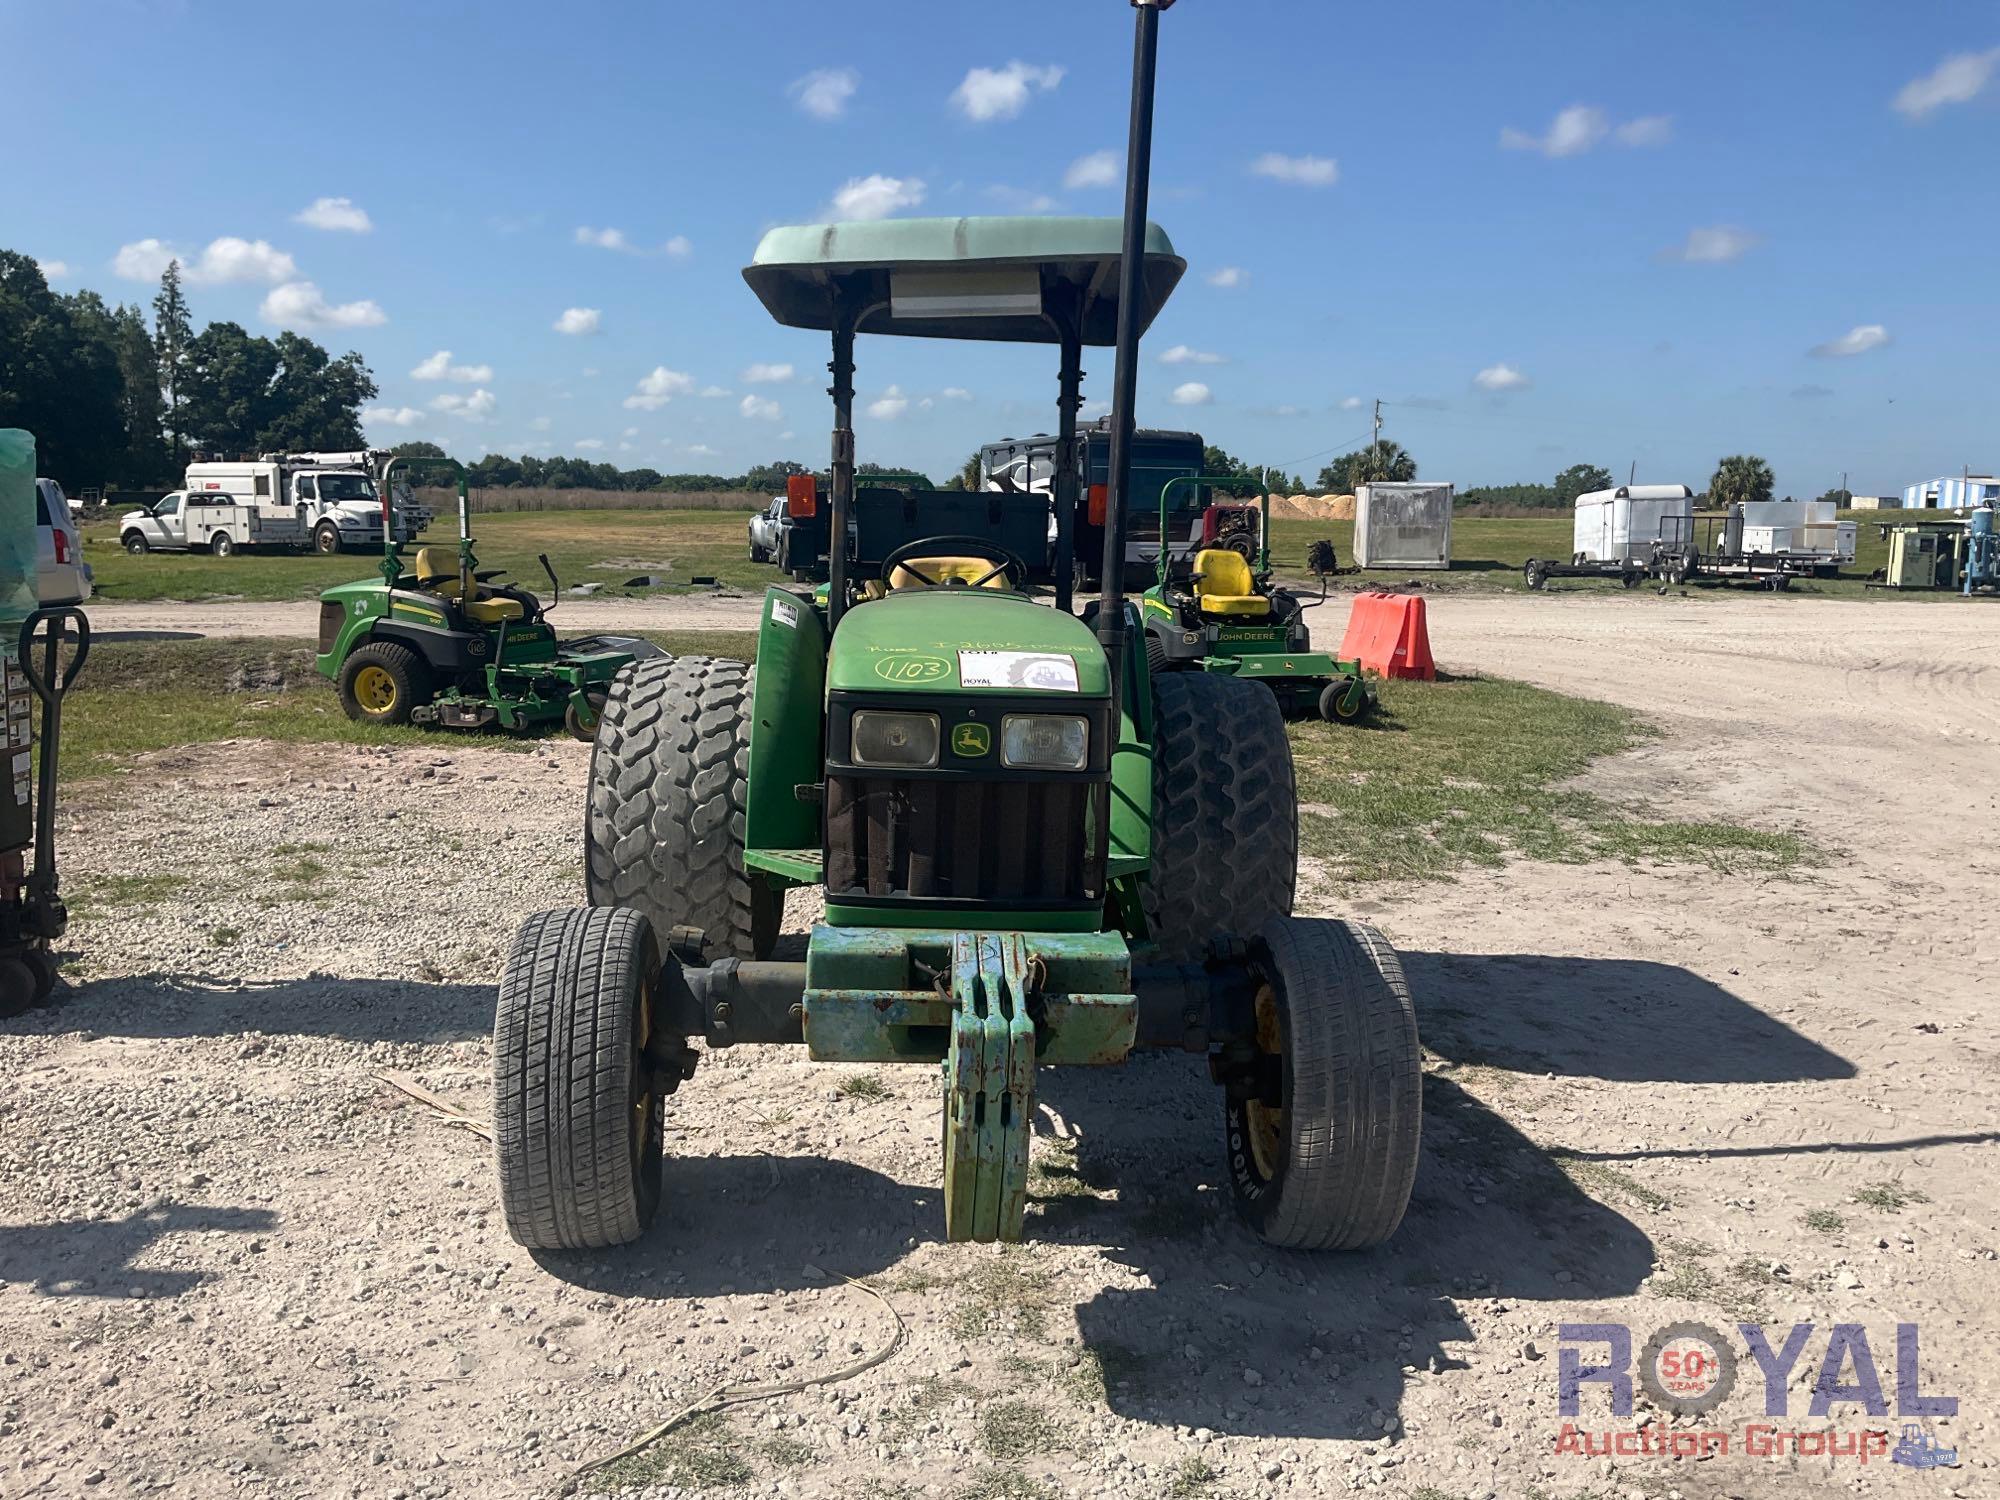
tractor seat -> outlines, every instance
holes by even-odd
[[[1193,573],[1197,606],[1205,614],[1239,617],[1261,617],[1270,614],[1271,600],[1255,591],[1255,581],[1249,563],[1236,552],[1222,549],[1203,549],[1195,555]]]
[[[993,574],[982,587],[1006,591],[1008,585],[1004,570],[999,570],[996,561],[991,558],[957,555],[908,558],[909,566],[921,571],[921,578],[900,563],[892,572],[889,585],[892,590],[926,587],[926,580],[935,585],[969,585],[988,574]]]
[[[441,547],[423,547],[416,552],[414,570],[422,588],[442,598],[459,601],[462,612],[471,623],[487,626],[525,619],[525,608],[518,599],[496,594],[485,586],[475,583],[473,598],[461,600],[457,555],[449,549]]]

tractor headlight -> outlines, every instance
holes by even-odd
[[[851,717],[851,758],[855,764],[864,766],[933,767],[938,763],[940,744],[940,720],[937,714],[857,710]]]
[[[1012,768],[1032,768],[1075,771],[1083,769],[1087,763],[1089,748],[1088,721],[1080,716],[1025,714],[1003,716],[1001,746],[1003,764]]]

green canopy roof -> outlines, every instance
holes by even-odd
[[[912,336],[1059,343],[1061,334],[1047,316],[1075,300],[1082,343],[1107,346],[1115,343],[1123,224],[1119,218],[993,217],[888,220],[775,228],[764,236],[743,276],[778,323],[826,331],[833,326],[836,300],[865,310],[858,331]],[[1147,224],[1141,331],[1150,325],[1186,270],[1164,230]]]

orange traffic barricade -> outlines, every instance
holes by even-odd
[[[1338,656],[1358,661],[1363,671],[1389,678],[1435,680],[1436,672],[1427,632],[1426,600],[1418,596],[1363,591],[1354,598]]]

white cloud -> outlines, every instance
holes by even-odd
[[[1482,369],[1473,378],[1473,384],[1480,389],[1491,392],[1504,392],[1525,389],[1531,384],[1529,378],[1518,369],[1503,363],[1499,363]]]
[[[610,227],[598,228],[579,226],[574,232],[574,239],[577,244],[626,253],[639,253],[639,248],[631,242],[622,230]]]
[[[689,258],[693,251],[692,242],[684,235],[675,234],[662,244],[661,253],[672,259],[680,260]]]
[[[67,278],[71,273],[71,269],[67,263],[58,259],[41,259],[36,262],[45,279],[51,281]]]
[[[601,325],[601,313],[599,309],[575,307],[565,310],[551,327],[559,333],[576,336],[590,335],[599,332]]]
[[[739,405],[739,412],[744,418],[768,421],[778,421],[783,417],[782,409],[779,403],[768,398],[752,394],[744,396]]]
[[[1339,405],[1341,410],[1358,410],[1367,404],[1364,399],[1357,396],[1350,395],[1342,399]]]
[[[283,283],[295,279],[298,273],[292,257],[263,240],[249,241],[232,235],[216,238],[197,255],[190,255],[154,237],[123,245],[114,259],[114,272],[122,278],[138,281],[157,281],[171,261],[179,259],[185,282],[210,285],[249,282]]]
[[[1212,392],[1206,384],[1199,382],[1188,382],[1176,387],[1169,398],[1172,404],[1183,406],[1209,405],[1212,400]]]
[[[1721,264],[1737,260],[1761,243],[1762,236],[1749,230],[1727,225],[1692,228],[1682,245],[1669,247],[1660,252],[1661,259],[1698,264]]]
[[[552,424],[551,419],[546,416],[540,416],[533,419],[530,424],[530,429],[539,432],[545,432],[549,430]]]
[[[340,304],[329,303],[318,287],[310,281],[294,281],[275,287],[263,300],[259,313],[268,323],[287,328],[348,329],[379,326],[387,322],[387,316],[376,302],[366,299]]]
[[[933,409],[935,405],[935,399],[929,396],[925,396],[919,400],[917,404],[919,409],[924,411],[928,411]]]
[[[1227,357],[1220,354],[1197,350],[1186,344],[1178,344],[1167,349],[1158,356],[1159,362],[1168,365],[1191,364],[1213,365],[1227,363]]]
[[[685,447],[684,451],[691,456],[706,457],[718,457],[720,451],[705,444],[690,444]]]
[[[1121,181],[1123,164],[1122,153],[1107,148],[1078,158],[1068,167],[1063,180],[1064,189],[1071,190],[1115,186]]]
[[[1672,116],[1654,115],[1636,118],[1618,125],[1613,132],[1616,143],[1630,147],[1652,147],[1667,144],[1672,138]]]
[[[892,384],[884,392],[882,396],[870,404],[867,414],[878,420],[893,420],[899,417],[907,410],[910,403],[898,386]]]
[[[410,407],[371,406],[363,409],[361,416],[364,424],[375,426],[384,425],[405,428],[416,426],[425,419],[425,414],[418,409]]]
[[[604,440],[593,438],[577,440],[573,443],[574,448],[583,451],[592,451],[604,449],[605,445]]]
[[[374,228],[369,215],[348,197],[321,197],[292,217],[294,222],[325,231],[368,233]]]
[[[816,118],[829,120],[841,117],[858,87],[859,74],[852,68],[814,70],[791,84],[788,91],[799,109]]]
[[[465,365],[453,364],[451,350],[438,350],[411,370],[410,377],[420,381],[448,380],[459,383],[480,384],[493,379],[493,368],[487,364]]]
[[[1564,157],[1587,151],[1601,142],[1609,130],[1609,121],[1604,111],[1594,106],[1574,105],[1560,111],[1544,135],[1537,136],[1509,127],[1502,130],[1500,140],[1502,148],[1538,151],[1549,157]]]
[[[1816,357],[1837,358],[1856,356],[1884,346],[1891,342],[1891,336],[1882,324],[1856,326],[1840,337],[1813,347],[1809,352]]]
[[[730,389],[711,384],[703,387],[696,393],[703,399],[729,398],[735,394]]]
[[[742,371],[741,379],[748,384],[780,383],[790,381],[794,376],[794,366],[789,363],[760,363],[752,364]]]
[[[430,401],[431,409],[476,422],[491,414],[497,403],[492,391],[480,387],[469,394],[450,392],[442,393]]]
[[[1944,59],[1935,70],[1906,84],[1895,96],[1893,107],[1910,119],[1921,120],[1940,107],[1968,102],[1986,88],[2000,62],[2000,47],[1984,51],[1954,54]]]
[[[691,375],[669,369],[663,365],[657,367],[637,383],[634,394],[624,398],[623,405],[626,409],[643,410],[657,410],[668,404],[674,396],[691,394],[696,388],[696,383]]]
[[[1224,289],[1237,289],[1247,284],[1249,274],[1241,268],[1234,266],[1222,266],[1209,273],[1206,279],[1211,286]]]
[[[636,426],[629,426],[622,430],[621,436],[625,438],[632,438],[638,436],[640,429]]]
[[[1274,408],[1274,415],[1283,418],[1289,418],[1301,416],[1306,414],[1305,409],[1294,405],[1282,404]]]
[[[897,178],[878,174],[872,174],[864,178],[852,178],[833,194],[832,203],[835,217],[844,220],[878,220],[902,209],[918,207],[924,201],[926,188],[922,180]]]
[[[969,120],[979,123],[1012,118],[1022,113],[1033,91],[1052,91],[1064,77],[1065,69],[1056,65],[1037,67],[1016,60],[999,69],[971,68],[951,97],[951,103]]]
[[[973,395],[967,388],[955,387],[945,387],[940,394],[945,399],[950,400],[969,401],[973,399]]]
[[[1294,157],[1271,151],[1256,158],[1250,166],[1251,173],[1295,185],[1321,187],[1332,185],[1339,179],[1337,160],[1306,155]]]

